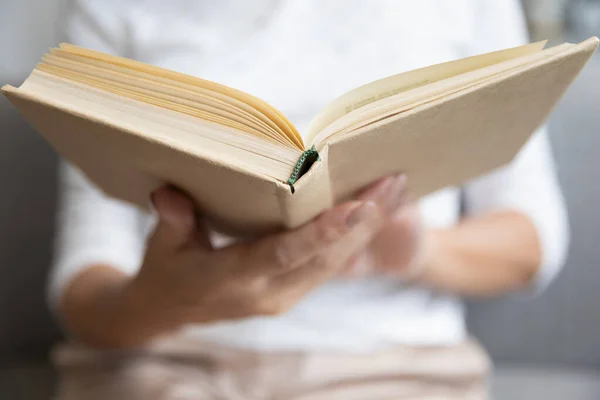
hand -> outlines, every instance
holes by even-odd
[[[181,193],[164,187],[153,194],[153,202],[159,216],[159,222],[148,243],[148,249],[140,272],[125,289],[129,303],[139,310],[149,310],[151,318],[162,321],[163,330],[165,320],[172,329],[185,323],[204,323],[262,315],[271,315],[285,312],[292,307],[306,294],[340,272],[352,257],[365,249],[402,201],[403,179],[387,178],[376,184],[358,199],[333,208],[299,229],[272,235],[250,243],[241,243],[217,250],[211,248],[208,238],[195,217],[192,202]]]
[[[397,277],[406,280],[414,279],[422,273],[425,266],[425,235],[422,227],[420,214],[417,205],[409,203],[405,203],[393,212],[390,219],[365,250],[358,253],[344,270],[344,275],[348,277],[358,277],[381,273]],[[373,188],[369,188],[358,196],[357,201],[369,197]]]

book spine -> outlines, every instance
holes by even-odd
[[[312,147],[304,152],[298,161],[290,177],[286,183],[290,186],[291,192],[294,193],[295,191],[294,185],[298,179],[307,172],[314,163],[315,162],[320,160],[319,154],[314,145]]]

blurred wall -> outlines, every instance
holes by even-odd
[[[59,9],[62,0],[0,0],[0,50],[5,57],[0,58],[0,77],[4,80],[22,80],[35,64],[44,50],[56,43],[56,19]]]
[[[523,7],[527,16],[530,33],[534,40],[543,40],[548,39],[552,41],[561,37],[565,26],[564,20],[565,8],[570,0],[522,0]]]
[[[57,336],[57,330],[46,308],[44,300],[44,279],[51,255],[51,246],[55,201],[56,158],[48,146],[20,117],[4,97],[0,96],[0,353],[0,359],[13,358],[16,353],[31,352],[45,349]],[[31,70],[45,50],[56,43],[56,30],[55,21],[59,8],[59,0],[0,0],[0,65],[0,85],[6,84],[19,85]]]

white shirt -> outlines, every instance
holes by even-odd
[[[335,97],[362,84],[407,70],[479,53],[515,46],[528,41],[518,0],[364,0],[218,0],[73,0],[65,13],[66,41],[207,78],[251,93],[275,105],[302,130],[316,113]],[[414,287],[407,287],[392,278],[377,277],[351,281],[333,281],[316,290],[283,316],[254,318],[205,326],[190,326],[181,332],[231,345],[262,349],[323,349],[364,350],[401,344],[423,345],[456,343],[467,336],[463,306],[459,298]],[[456,188],[443,189],[419,202],[426,227],[448,227],[456,223],[462,212],[471,215],[502,209],[516,209],[528,215],[537,229],[543,252],[543,263],[534,284],[541,289],[557,274],[564,259],[567,242],[567,223],[563,201],[555,176],[551,151],[544,130],[538,131],[510,166]],[[129,274],[135,274],[141,264],[146,236],[152,224],[151,217],[124,203],[105,197],[73,168],[63,165],[61,172],[62,185],[56,258],[49,285],[50,302],[55,303],[73,277],[91,264],[109,264]]]

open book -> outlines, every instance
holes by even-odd
[[[303,139],[291,122],[271,105],[246,93],[213,82],[67,44],[51,50],[20,87],[3,86],[5,95],[64,158],[74,164],[107,194],[147,208],[150,192],[167,182],[185,190],[220,229],[242,233],[296,227],[380,177],[396,172],[407,172],[410,192],[416,199],[446,186],[456,185],[509,162],[545,118],[597,48],[598,38],[591,38],[579,44],[566,44],[544,49],[545,43],[536,43],[410,71],[362,86],[332,101],[311,123]]]

